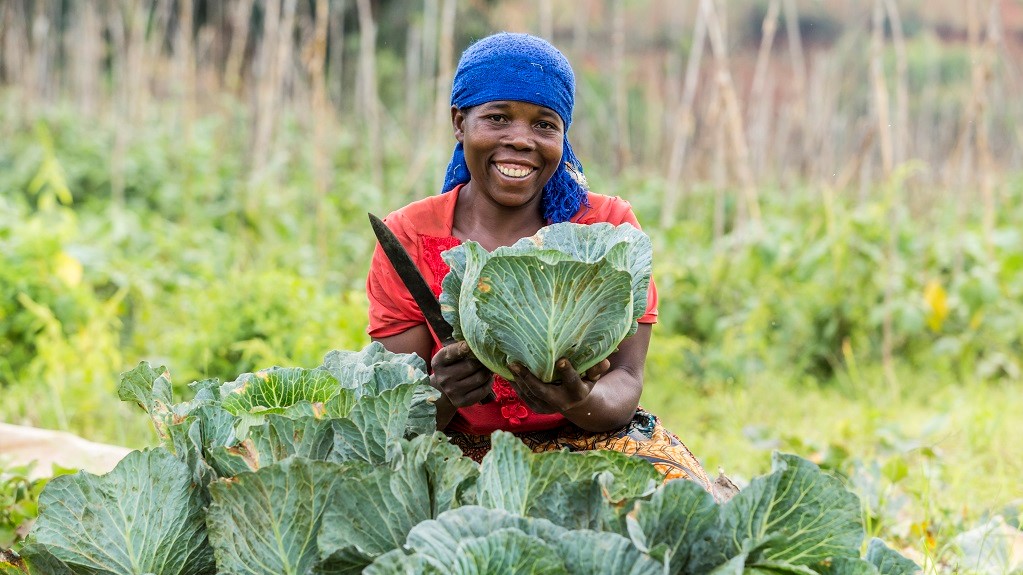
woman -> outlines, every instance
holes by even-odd
[[[451,114],[456,145],[441,195],[419,200],[389,215],[385,221],[400,239],[437,295],[448,268],[439,253],[470,239],[490,251],[532,235],[545,225],[566,221],[587,224],[599,222],[639,225],[627,201],[589,192],[567,137],[574,101],[574,74],[563,54],[545,40],[524,34],[500,33],[478,41],[463,53],[453,82]],[[558,363],[561,385],[544,384],[519,365],[510,366],[514,382],[494,375],[476,359],[464,341],[442,347],[378,245],[366,284],[370,305],[369,335],[392,352],[420,354],[432,367],[431,384],[443,393],[438,405],[438,426],[469,456],[479,461],[490,448],[489,433],[498,429],[514,432],[535,451],[611,449],[645,457],[664,473],[665,479],[688,478],[712,490],[703,468],[683,444],[661,427],[654,416],[638,409],[645,358],[656,314],[656,289],[651,281],[646,314],[639,319],[639,331],[624,341],[606,361],[580,374],[564,359]]]

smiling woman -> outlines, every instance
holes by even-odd
[[[452,107],[452,120],[457,141],[462,144],[467,168],[470,174],[476,174],[466,186],[472,194],[480,196],[480,200],[490,201],[506,206],[523,206],[531,203],[542,204],[543,188],[557,170],[561,162],[564,137],[564,124],[558,114],[546,107],[525,102],[509,101],[495,101],[468,108]]]
[[[462,56],[453,82],[451,114],[455,147],[441,194],[412,203],[385,218],[437,295],[450,269],[440,253],[471,240],[489,252],[535,234],[543,227],[562,222],[640,226],[628,202],[620,198],[590,192],[568,138],[574,102],[574,74],[563,54],[545,40],[524,34],[503,33],[487,37],[469,47]],[[606,360],[580,372],[565,358],[557,362],[552,384],[515,363],[506,367],[513,380],[496,375],[475,357],[465,341],[443,346],[427,326],[423,315],[378,246],[368,276],[369,334],[392,352],[420,354],[431,366],[431,384],[443,393],[437,404],[438,425],[465,454],[479,461],[490,448],[491,433],[497,430],[511,431],[534,451],[610,449],[641,457],[653,463],[667,480],[679,478],[694,480],[723,500],[729,491],[714,488],[701,465],[680,440],[661,426],[657,418],[638,407],[651,328],[657,317],[657,290],[651,281],[635,333],[623,340]]]

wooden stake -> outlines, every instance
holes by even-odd
[[[714,0],[701,0],[700,5],[701,9],[706,15],[708,34],[717,65],[717,81],[721,89],[730,142],[732,149],[732,157],[733,169],[738,177],[742,188],[745,207],[754,226],[759,227],[761,220],[758,193],[749,165],[749,156],[743,124],[741,109],[735,90],[728,64],[728,55],[721,24],[717,16]]]
[[[228,90],[238,97],[241,84],[242,72],[249,32],[253,5],[253,0],[238,0],[233,11],[231,21],[231,36],[225,71],[225,79]]]
[[[316,240],[318,259],[323,269],[327,269],[329,248],[327,216],[329,209],[327,199],[331,176],[329,157],[330,149],[327,139],[327,133],[333,126],[326,90],[325,70],[328,27],[330,17],[328,0],[316,0],[314,15],[314,33],[310,49],[307,69],[312,82],[311,120],[314,143],[313,150],[313,164],[316,195]]]
[[[898,9],[894,0],[885,0],[885,7],[892,31],[892,41],[895,53],[895,103],[893,153],[893,165],[902,165],[909,157],[909,149],[908,74],[907,56],[902,22]]]
[[[798,13],[794,0],[784,0],[784,10],[791,66],[793,73],[793,90],[794,100],[790,108],[793,112],[790,116],[795,137],[785,141],[784,150],[794,145],[793,141],[798,142],[798,156],[796,164],[798,173],[805,173],[811,152],[808,138],[806,138],[807,108],[806,86],[807,68],[802,42]]]
[[[688,144],[694,128],[693,109],[707,30],[705,14],[699,8],[696,13],[690,54],[687,62],[682,95],[675,114],[676,123],[673,130],[674,136],[670,150],[667,172],[667,180],[660,221],[661,227],[668,227],[674,223],[681,192],[681,174],[685,165]]]
[[[537,0],[538,8],[539,33],[540,37],[547,39],[549,41],[553,40],[553,12],[551,0]]]
[[[614,128],[614,147],[616,152],[614,169],[615,175],[620,174],[631,161],[632,154],[629,131],[628,102],[628,80],[626,76],[625,55],[625,13],[624,0],[613,0],[612,9],[612,60],[611,65],[613,76]]]
[[[767,69],[777,28],[777,22],[780,9],[780,0],[771,0],[761,26],[762,30],[762,36],[747,105],[747,120],[751,126],[750,135],[752,156],[751,160],[753,172],[762,177],[767,147],[767,140],[770,124],[770,100],[766,95],[765,90],[767,75]]]
[[[875,0],[872,21],[871,64],[870,63],[871,83],[873,89],[875,116],[878,132],[883,172],[882,176],[886,181],[892,173],[893,161],[891,130],[889,111],[889,98],[884,76],[883,61],[884,37],[884,11],[883,0]]]

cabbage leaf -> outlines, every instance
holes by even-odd
[[[441,514],[437,519],[423,522],[411,529],[404,547],[413,553],[407,556],[402,549],[382,555],[364,572],[368,574],[396,574],[409,572],[409,568],[419,568],[421,572],[487,573],[492,572],[511,573],[530,572],[536,561],[543,561],[543,572],[596,575],[653,575],[663,573],[663,565],[640,551],[628,539],[616,534],[586,530],[570,530],[543,519],[518,516],[502,510],[471,506],[466,506]],[[513,548],[524,541],[538,549],[528,552],[521,550],[505,555],[498,555],[493,545],[507,544]],[[548,563],[552,550],[558,559]],[[493,571],[480,570],[483,565]]]
[[[192,481],[192,475],[186,465],[162,448],[129,453],[109,474],[98,476],[84,472],[53,478],[40,496],[40,515],[30,535],[30,543],[40,545],[76,573],[98,572],[119,575],[144,575],[151,572],[166,575],[204,575],[216,572],[213,554],[207,539],[203,497]]]
[[[325,513],[318,541],[324,560],[318,571],[324,573],[357,573],[377,557],[402,545],[413,527],[450,509],[472,502],[478,469],[473,461],[462,456],[459,449],[448,442],[441,432],[401,442],[399,455],[386,466],[363,466],[350,468],[345,479],[344,489],[336,494]]]
[[[219,480],[210,485],[212,500],[207,519],[210,542],[215,552],[218,569],[223,572],[241,575],[262,575],[268,573],[287,575],[306,575],[318,561],[320,553],[316,541],[325,509],[345,481],[346,469],[344,465],[323,461],[313,461],[302,458],[294,458],[251,472],[246,472],[227,480]]]
[[[661,487],[647,500],[638,502],[627,518],[629,535],[639,549],[655,557],[669,560],[671,573],[680,573],[690,561],[697,546],[710,529],[715,526],[718,516],[718,507],[712,496],[695,482],[687,481],[671,481]]]
[[[478,466],[436,430],[432,403],[437,392],[426,385],[425,364],[416,356],[391,354],[375,343],[359,352],[334,352],[316,369],[276,368],[246,375],[222,387],[215,379],[193,383],[194,399],[174,404],[169,374],[144,363],[123,375],[119,395],[148,409],[164,447],[130,454],[111,473],[99,477],[85,473],[53,479],[40,497],[41,513],[20,556],[0,550],[0,574],[206,575],[216,573],[414,574],[524,572],[651,575],[655,573],[732,574],[911,575],[918,567],[876,539],[860,554],[864,534],[857,498],[838,480],[797,456],[776,454],[772,473],[755,479],[728,503],[719,504],[696,483],[680,480],[661,485],[661,476],[649,461],[612,451],[534,453],[511,433],[495,432],[483,464]],[[606,257],[600,265],[626,254],[622,246],[605,249],[574,236],[557,237],[569,246],[580,245]],[[549,250],[537,257],[546,262],[570,262],[564,254]],[[537,252],[535,244],[514,249]]]
[[[478,485],[479,505],[523,516],[547,519],[565,527],[576,529],[601,529],[617,525],[617,510],[630,507],[623,502],[651,493],[660,478],[659,472],[649,462],[614,451],[564,452],[534,453],[511,433],[498,431],[493,434],[491,451],[483,458]]]
[[[716,532],[708,541],[708,545],[695,555],[691,570],[700,571],[699,567],[736,561],[739,556],[747,568],[795,569],[814,566],[822,562],[839,558],[858,558],[860,546],[865,535],[861,520],[859,500],[834,477],[824,473],[813,463],[792,455],[775,453],[772,461],[773,473],[753,479],[748,486],[721,507]]]
[[[507,366],[515,361],[522,364],[543,381],[555,380],[555,362],[564,356],[579,371],[585,371],[611,354],[622,340],[636,331],[638,319],[645,313],[651,270],[652,247],[648,236],[628,223],[616,226],[606,223],[583,225],[566,222],[544,227],[537,234],[490,253],[472,240],[441,254],[450,269],[442,284],[441,306],[446,320],[453,325],[456,339],[464,339],[481,362],[503,378],[514,379]]]

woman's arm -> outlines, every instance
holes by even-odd
[[[534,410],[555,411],[562,413],[568,420],[583,429],[593,432],[603,432],[617,429],[627,424],[633,417],[638,406],[643,384],[643,371],[652,330],[650,324],[640,324],[637,332],[619,344],[618,350],[608,358],[611,367],[601,375],[593,375],[592,370],[586,374],[578,374],[567,361],[558,367],[561,377],[561,384],[544,383],[518,366],[512,366],[517,378],[512,383],[520,397]]]
[[[442,348],[431,359],[430,354],[433,347],[433,338],[428,328],[421,324],[393,336],[373,339],[381,343],[387,350],[396,353],[416,353],[430,365],[430,385],[442,392],[435,405],[437,410],[437,427],[440,431],[446,428],[455,414],[458,408],[478,403],[490,394],[492,374],[474,357],[465,342],[458,342]]]

